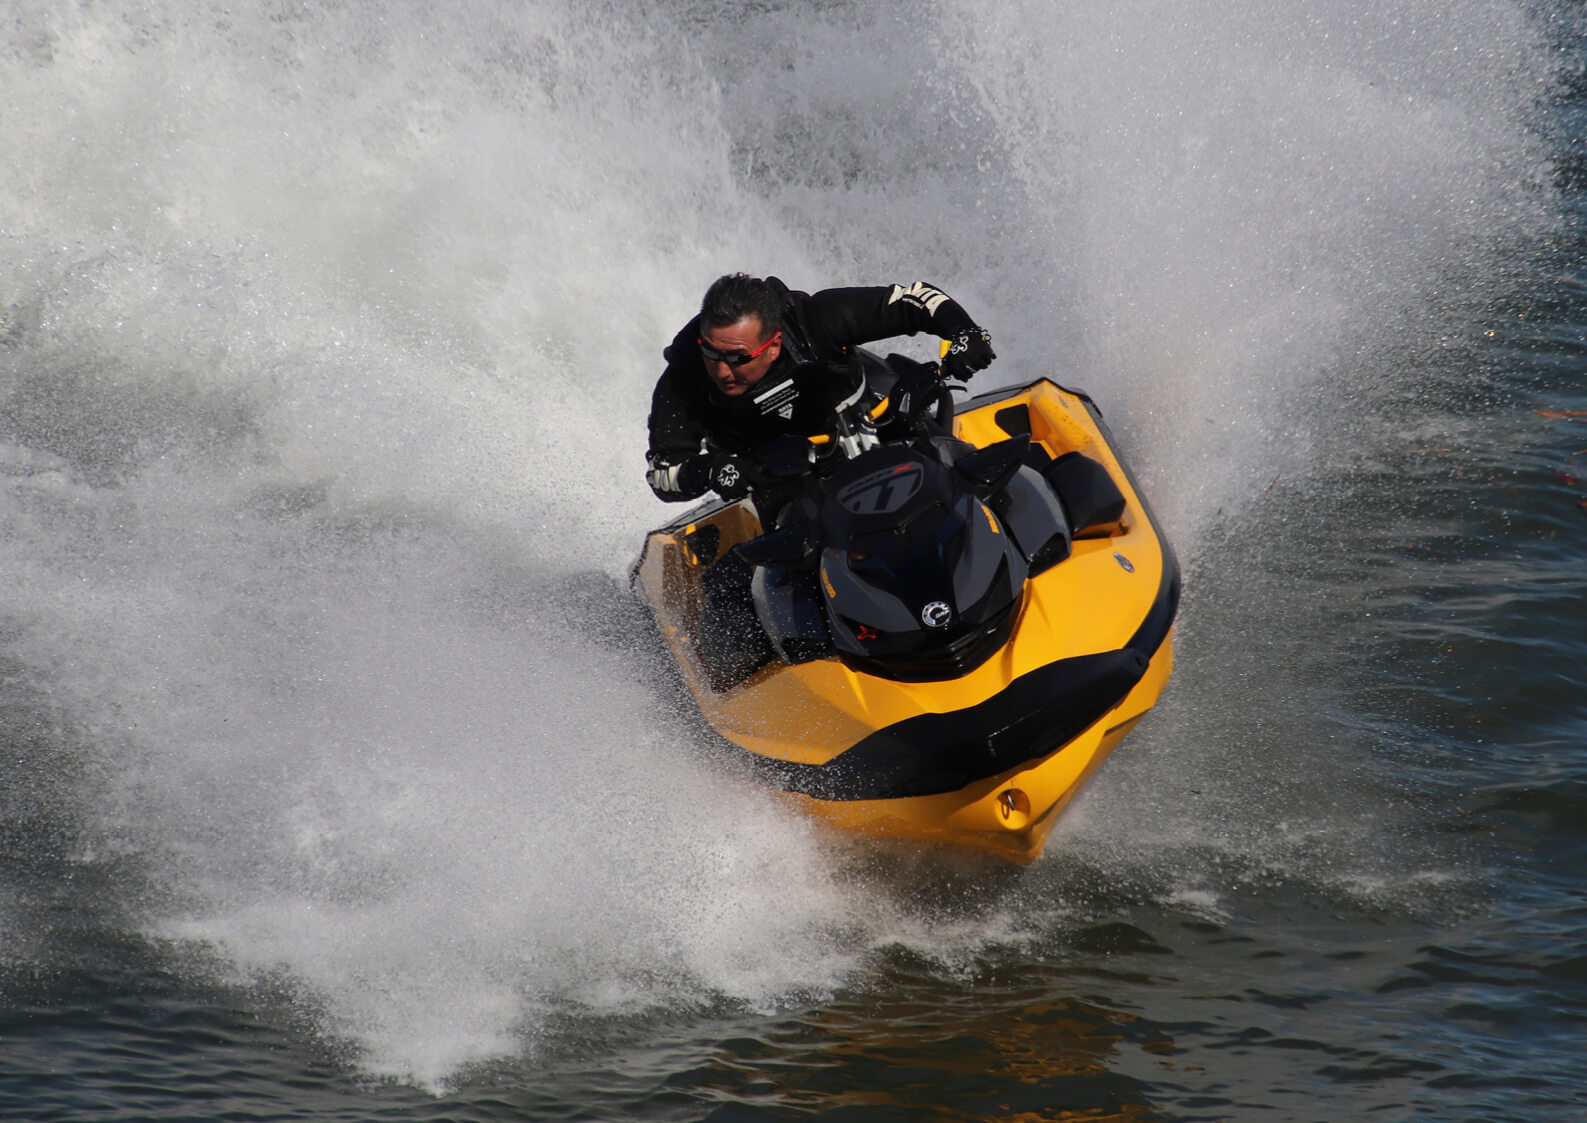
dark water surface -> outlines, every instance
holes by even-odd
[[[11,1119],[1564,1120],[1587,1117],[1587,192],[1587,118],[1578,5],[1331,3],[1292,17],[1253,3],[1136,4],[1095,16],[1028,6],[654,4],[588,12],[567,4],[292,8],[22,5],[3,55],[8,160],[0,200],[0,1117]],[[642,642],[560,588],[572,572],[620,568],[660,510],[641,488],[644,412],[657,349],[723,268],[776,271],[802,285],[912,279],[923,266],[993,325],[1007,382],[1050,370],[1096,395],[1167,520],[1188,573],[1171,691],[1060,822],[1043,860],[1023,871],[826,836],[712,766],[654,685]]]

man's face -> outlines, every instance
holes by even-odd
[[[758,316],[749,315],[730,325],[701,331],[702,356],[707,374],[722,394],[733,397],[745,394],[763,378],[781,353],[781,332],[768,332]],[[734,366],[725,360],[738,358],[746,355],[755,355],[747,361]]]

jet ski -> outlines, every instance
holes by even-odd
[[[1180,567],[1090,397],[1046,379],[955,401],[943,382],[927,418],[903,427],[889,420],[905,374],[931,365],[855,349],[856,391],[832,410],[830,432],[812,435],[790,473],[789,497],[766,526],[754,500],[710,501],[649,535],[630,575],[700,712],[757,780],[812,816],[848,830],[967,848],[1024,864],[1037,859],[1061,809],[1157,700],[1172,673],[1172,629],[1181,589]]]

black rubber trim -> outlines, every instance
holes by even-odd
[[[1150,657],[1129,648],[1057,661],[1018,678],[1000,693],[977,705],[949,713],[918,715],[873,733],[821,766],[754,758],[758,778],[769,786],[826,800],[847,801],[923,796],[957,790],[976,780],[1001,773],[1064,746],[1118,705],[1145,673]]]

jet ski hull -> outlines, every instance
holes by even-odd
[[[964,674],[928,681],[901,681],[857,669],[833,655],[791,664],[755,641],[753,619],[724,623],[711,594],[731,572],[731,547],[762,533],[750,504],[710,504],[649,536],[633,575],[704,718],[740,752],[756,777],[802,811],[847,830],[968,847],[1023,864],[1037,858],[1060,811],[1160,696],[1172,671],[1172,626],[1181,586],[1178,564],[1088,397],[1044,380],[961,402],[954,416],[954,436],[979,448],[1029,433],[1034,462],[1052,465],[1075,453],[1123,499],[1077,530],[1062,560],[1032,566],[1006,639],[988,659]],[[1088,498],[1059,491],[1066,510],[1078,513]]]

